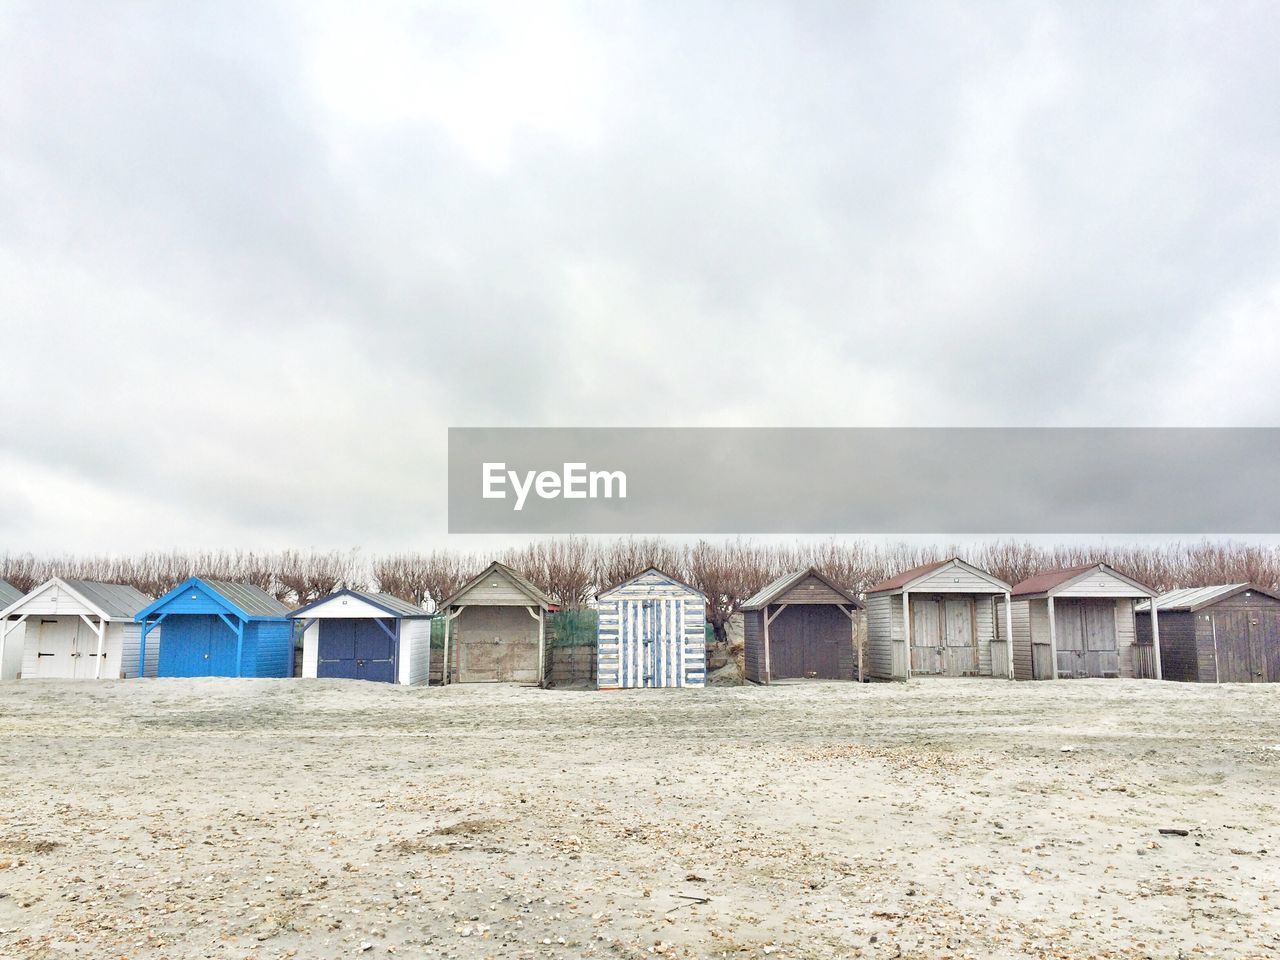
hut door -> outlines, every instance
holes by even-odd
[[[1084,600],[1056,600],[1054,608],[1054,634],[1057,650],[1057,666],[1059,677],[1065,678],[1089,677],[1086,667],[1085,643]]]
[[[1253,682],[1262,678],[1263,671],[1255,658],[1255,637],[1260,637],[1260,622],[1256,627],[1249,621],[1261,619],[1256,611],[1226,608],[1215,611],[1213,615],[1217,641],[1218,675],[1220,682]]]
[[[527,606],[474,605],[467,607],[454,623],[455,650],[458,664],[457,679],[461,682],[538,682],[538,621],[530,617]]]
[[[80,679],[93,679],[97,674],[97,650],[98,642],[96,632],[86,624],[83,620],[77,619],[73,657],[73,677]]]
[[[1116,602],[1111,599],[1084,603],[1085,668],[1087,677],[1119,677],[1119,659],[1116,628]]]
[[[36,663],[34,676],[68,678],[74,676],[74,668],[75,660],[73,656],[78,628],[78,618],[60,617],[40,621],[36,633]]]
[[[1255,615],[1258,622],[1264,665],[1262,672],[1262,679],[1267,682],[1280,682],[1280,611],[1271,607],[1257,610]]]
[[[945,630],[944,663],[946,675],[955,677],[979,675],[978,652],[975,636],[975,620],[974,601],[967,597],[957,598],[948,598],[943,601],[943,621]]]
[[[373,619],[327,619],[320,621],[318,648],[317,677],[325,678],[359,679],[393,683],[395,677],[394,646],[390,636]]]
[[[662,687],[683,685],[684,665],[682,637],[683,627],[683,607],[679,600],[621,600],[620,605],[620,628],[622,664],[621,685],[625,687]]]
[[[911,671],[913,675],[942,675],[944,668],[943,612],[941,602],[936,598],[910,597],[911,617]]]
[[[394,682],[396,658],[395,641],[377,620],[356,619],[356,654],[357,678],[366,680],[381,682]],[[392,621],[390,629],[395,633],[395,621]]]

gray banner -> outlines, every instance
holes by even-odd
[[[577,533],[1016,534],[1051,533],[1273,534],[1280,531],[1280,429],[1260,428],[911,428],[454,428],[449,431],[449,529],[451,533]]]

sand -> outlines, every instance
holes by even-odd
[[[411,689],[339,681],[146,680],[110,683],[22,681],[0,684],[0,958],[657,957],[1277,957],[1280,945],[1280,686],[1196,686],[1137,681],[915,681],[906,685],[809,684],[609,693],[487,686]]]

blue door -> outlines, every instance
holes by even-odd
[[[319,625],[317,676],[321,678],[357,679],[384,682],[395,682],[395,641],[375,619],[323,619]]]
[[[217,615],[171,615],[163,621],[163,631],[160,649],[158,675],[164,677],[185,677],[236,676],[236,660],[237,636]]]

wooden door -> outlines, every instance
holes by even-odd
[[[531,617],[527,607],[477,605],[466,608],[454,622],[454,635],[458,668],[457,677],[458,682],[538,682],[538,621]]]
[[[317,678],[355,679],[357,675],[356,664],[354,620],[342,618],[320,620],[317,643]]]
[[[1119,677],[1119,659],[1116,628],[1116,600],[1083,601],[1083,622],[1085,677],[1113,678]]]
[[[1254,663],[1254,633],[1250,620],[1255,619],[1248,610],[1224,608],[1213,611],[1212,615],[1216,641],[1216,652],[1219,682],[1255,682],[1262,671]]]
[[[356,678],[369,681],[394,683],[396,678],[396,643],[392,635],[395,631],[396,621],[389,621],[387,630],[377,619],[358,619],[354,621],[355,627]]]
[[[1054,604],[1054,638],[1056,642],[1058,674],[1060,678],[1077,678],[1089,676],[1086,666],[1084,600],[1056,600]]]
[[[974,600],[968,597],[949,598],[942,601],[944,675],[955,677],[976,676],[980,673],[976,637]]]
[[[98,640],[96,632],[86,623],[81,619],[77,618],[73,658],[73,676],[78,679],[92,679],[96,677],[98,660],[97,652]]]
[[[75,643],[78,630],[79,619],[65,616],[40,620],[35,631],[36,659],[34,676],[48,678],[69,678],[75,676]]]
[[[1263,657],[1262,678],[1265,682],[1280,683],[1280,610],[1268,607],[1258,610],[1259,630]]]
[[[850,621],[840,608],[832,604],[812,604],[803,606],[803,675],[810,678],[825,679],[852,679],[847,670],[841,671],[841,652],[846,652],[846,662],[851,654],[847,653],[846,648],[851,648],[852,640]]]
[[[620,631],[620,685],[626,687],[655,687],[682,686],[684,681],[683,602],[677,599],[638,599],[623,599],[619,603]]]
[[[770,680],[804,678],[806,674],[804,646],[806,642],[807,624],[804,605],[790,605],[780,612],[767,606],[764,612],[766,617],[771,615],[775,618],[768,624]]]
[[[912,596],[910,600],[911,614],[911,671],[913,675],[944,675],[943,603],[937,598]]]

